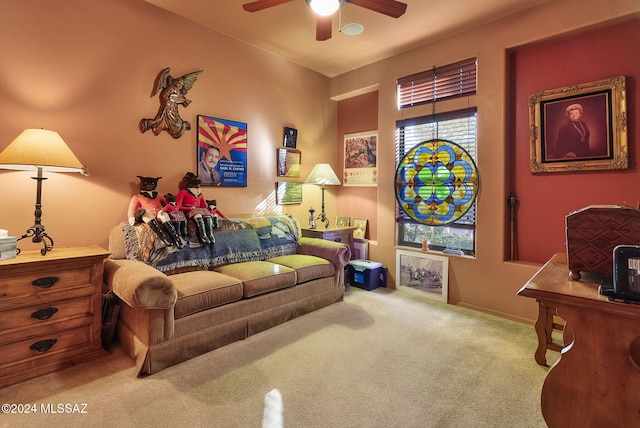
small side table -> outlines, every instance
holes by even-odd
[[[354,250],[353,227],[335,227],[325,228],[320,225],[317,229],[302,228],[302,237],[319,238],[325,240],[343,243],[349,245],[351,251],[352,259],[355,253]]]

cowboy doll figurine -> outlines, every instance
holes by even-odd
[[[131,198],[128,209],[128,214],[129,224],[133,225],[137,222],[143,222],[149,226],[167,246],[175,246],[182,248],[184,243],[171,223],[169,215],[161,211],[162,207],[166,205],[166,200],[155,191],[158,181],[161,177],[147,177],[137,176],[140,180],[140,192]]]
[[[166,193],[164,197],[167,203],[160,211],[168,214],[174,227],[177,231],[180,236],[184,238],[187,234],[187,221],[186,217],[184,213],[178,209],[176,200],[176,195],[170,193]]]
[[[192,219],[196,226],[198,240],[203,244],[212,244],[216,241],[213,233],[214,225],[214,220],[200,189],[201,180],[193,173],[187,172],[180,184],[181,189],[176,196],[176,203],[179,210],[185,213],[189,219]]]

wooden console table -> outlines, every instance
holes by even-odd
[[[519,291],[518,295],[536,299],[540,305],[547,309],[539,314],[555,313],[566,321],[565,330],[569,329],[571,334],[565,334],[565,345],[561,357],[549,371],[543,385],[541,396],[542,413],[549,427],[637,426],[640,421],[640,304],[608,301],[606,297],[598,294],[598,283],[588,281],[593,279],[585,275],[581,281],[570,281],[566,255],[560,253],[553,256]],[[546,318],[536,321],[536,330],[544,329],[547,322]]]
[[[305,237],[318,238],[331,241],[343,243],[349,245],[352,257],[355,255],[353,233],[354,227],[344,227],[338,226],[329,228],[325,228],[319,225],[318,228],[312,229],[306,228],[302,228],[302,236]]]

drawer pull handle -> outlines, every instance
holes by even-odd
[[[47,277],[39,278],[33,281],[32,282],[33,285],[42,288],[49,288],[53,286],[59,279],[56,277],[51,276]]]
[[[57,311],[58,313],[58,308],[52,307],[47,307],[49,308],[44,308],[32,313],[30,316],[39,320],[45,320],[50,319]]]
[[[30,349],[33,350],[40,352],[45,352],[49,350],[57,341],[56,339],[45,339],[47,340],[43,340],[33,343],[30,347]]]
[[[336,242],[341,242],[341,238],[339,237],[338,237],[333,240]]]

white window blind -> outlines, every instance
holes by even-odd
[[[477,58],[471,58],[459,62],[439,67],[435,67],[431,70],[424,71],[397,79],[398,108],[402,109],[423,104],[430,103],[443,99],[475,94],[476,90]]]

